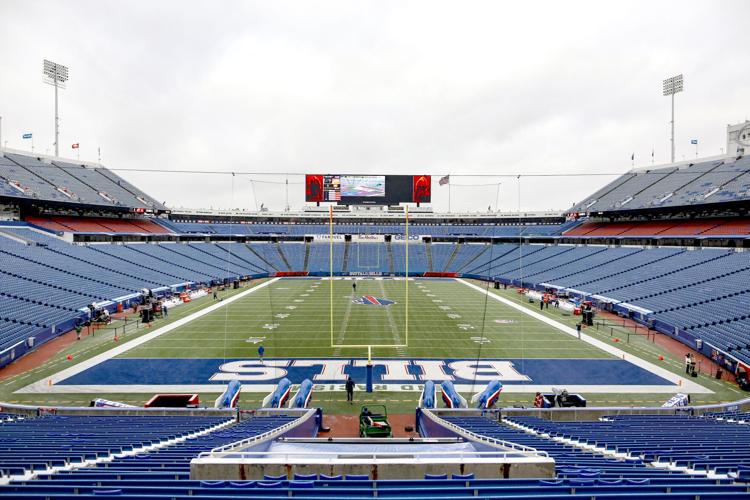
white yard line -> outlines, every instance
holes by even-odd
[[[279,280],[281,278],[274,278],[270,280],[257,285],[230,298],[223,300],[140,337],[132,340],[61,371],[16,391],[16,393],[31,392],[53,392],[50,386],[124,353],[168,333],[197,319],[211,313]]]
[[[348,330],[348,324],[350,319],[353,302],[355,298],[354,291],[351,295],[347,300],[347,305],[337,337],[335,348],[332,355],[335,358],[341,356],[341,345],[344,344],[346,334]]]
[[[606,352],[646,370],[675,384],[671,392],[679,392],[713,394],[713,391],[685,378],[671,372],[661,367],[630,354],[597,339],[582,333],[581,340]],[[564,333],[577,338],[577,330],[503,297],[490,292],[479,286],[461,279],[455,280],[525,314],[551,326]],[[625,392],[621,389],[611,392]]]

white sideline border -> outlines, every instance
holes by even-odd
[[[698,394],[713,394],[713,391],[693,381],[678,375],[636,356],[627,353],[613,346],[585,334],[581,332],[581,340],[601,350],[648,371],[673,383],[675,386],[662,386],[671,388],[670,393],[684,392]],[[545,323],[562,332],[573,337],[578,338],[577,330],[512,301],[474,284],[457,277],[457,281],[533,318]],[[641,393],[652,393],[655,386],[626,386],[628,390],[611,391],[614,392]]]
[[[58,393],[91,392],[90,390],[81,391],[81,387],[107,387],[112,388],[116,386],[67,386],[73,388],[78,388],[77,392],[67,389],[60,390],[63,386],[54,386],[59,382],[78,374],[105,361],[111,359],[174,330],[212,312],[228,305],[260,289],[277,282],[280,278],[276,277],[235,295],[155,330],[138,338],[127,342],[52,375],[15,391],[14,393]],[[226,388],[223,384],[217,387],[221,391]],[[114,392],[110,390],[106,392]]]

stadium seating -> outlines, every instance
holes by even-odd
[[[10,434],[30,436],[34,446],[28,453],[20,449],[0,459],[5,473],[15,476],[34,470],[36,479],[18,478],[0,488],[1,496],[36,499],[114,496],[131,499],[196,498],[214,499],[237,498],[336,498],[348,500],[378,497],[409,499],[432,498],[448,499],[467,498],[598,498],[739,498],[748,494],[748,485],[729,478],[694,476],[664,467],[649,467],[642,458],[614,458],[601,452],[584,451],[577,446],[535,434],[531,431],[505,425],[484,417],[451,417],[450,421],[478,434],[504,439],[546,450],[557,462],[555,479],[477,479],[472,475],[431,475],[423,480],[373,480],[365,476],[329,476],[313,474],[286,476],[266,476],[263,480],[201,481],[189,479],[190,460],[201,452],[271,430],[291,421],[292,417],[279,415],[271,417],[253,417],[236,424],[222,424],[221,420],[196,417],[46,417],[8,424],[16,429]],[[537,419],[527,425],[569,425],[586,430],[585,423],[555,424]],[[625,432],[632,443],[638,443],[639,433],[625,425]],[[738,425],[704,420],[715,428]],[[9,450],[19,449],[20,442],[1,443]],[[34,432],[47,422],[52,423],[47,433]],[[61,446],[61,438],[72,438],[72,446]],[[159,425],[144,426],[148,419],[159,420]],[[101,436],[111,432],[113,438],[103,442]],[[68,467],[86,462],[90,465],[82,468]]]
[[[330,271],[330,253],[331,249],[329,244],[323,243],[311,243],[309,246],[309,251],[307,271],[315,273],[326,273]],[[342,272],[344,263],[344,245],[338,244],[333,246],[333,272]]]
[[[336,499],[349,500],[379,497],[407,500],[416,499],[500,498],[512,500],[546,498],[552,499],[571,498],[639,498],[652,499],[661,498],[687,500],[743,498],[747,495],[747,485],[727,480],[676,477],[612,480],[596,478],[546,479],[465,479],[458,474],[449,479],[405,480],[378,480],[343,478],[308,480],[216,481],[189,481],[136,479],[115,481],[104,478],[94,484],[82,480],[56,481],[32,481],[0,487],[0,491],[7,495],[15,495],[19,498],[47,499],[52,498],[94,498],[106,496],[128,499],[142,498],[149,499],[181,499],[200,498],[204,499],[255,498],[261,500],[288,498]]]
[[[653,209],[668,207],[681,207],[740,201],[750,199],[750,157],[743,157],[735,160],[730,159],[706,161],[679,167],[670,167],[630,172],[616,179],[570,209],[569,213],[592,212],[605,212]]]
[[[540,480],[535,491],[529,496],[542,498],[556,493],[562,495],[591,497],[629,495],[639,498],[660,495],[666,498],[672,495],[732,497],[747,494],[748,484],[731,479],[745,474],[745,462],[750,456],[743,446],[750,438],[750,427],[716,420],[678,415],[629,415],[605,418],[601,421],[555,422],[527,416],[506,417],[501,423],[494,413],[483,416],[445,416],[443,420],[474,434],[524,445],[546,452],[556,460],[556,477],[551,480]],[[514,495],[515,481],[510,481],[502,494],[503,498]]]
[[[746,279],[750,276],[750,254],[723,249],[710,249],[688,251],[678,248],[660,248],[652,249],[529,245],[521,248],[505,244],[512,247],[508,253],[502,245],[495,245],[492,250],[501,256],[491,259],[485,250],[481,260],[463,272],[487,275],[528,286],[554,286],[637,306],[651,312],[648,317],[687,331],[717,348],[731,353],[744,362],[750,362],[750,296]]]
[[[43,472],[53,467],[63,467],[72,463],[83,464],[109,458],[128,452],[134,452],[206,431],[231,421],[227,418],[120,416],[59,416],[49,415],[36,418],[31,418],[16,422],[4,423],[0,435],[0,470],[5,475],[20,475],[30,471]]]
[[[446,417],[445,420],[476,434],[528,446],[538,450],[546,452],[555,459],[557,476],[564,478],[595,478],[616,479],[652,477],[657,477],[672,474],[672,471],[647,467],[641,460],[632,460],[614,459],[601,453],[592,453],[579,449],[572,445],[555,441],[525,432],[521,430],[481,416],[469,416],[465,417]]]
[[[57,202],[103,208],[108,208],[166,210],[164,206],[104,167],[93,167],[73,164],[59,161],[49,162],[33,156],[9,153],[0,154],[0,196],[41,201]]]
[[[32,471],[41,477],[19,491],[34,492],[35,487],[43,484],[64,487],[71,484],[85,485],[93,481],[114,481],[123,480],[125,485],[131,480],[144,479],[152,485],[165,480],[184,480],[189,478],[190,460],[200,452],[267,432],[293,421],[297,417],[279,414],[274,416],[252,417],[237,424],[228,417],[75,416],[46,416],[3,424],[0,436],[0,472],[5,476],[20,476]],[[8,493],[9,489],[0,486],[0,497]]]
[[[464,245],[456,245],[452,243],[433,243],[430,247],[431,258],[432,262],[432,267],[431,271],[436,272],[445,272],[454,259],[456,252]]]
[[[423,273],[429,271],[425,245],[422,242],[417,244],[410,244],[408,250],[408,271],[410,274],[417,273]],[[406,245],[398,243],[391,245],[394,269],[404,272],[407,270],[406,262]]]
[[[513,237],[556,236],[580,223],[575,221],[569,221],[562,224],[511,224],[505,225],[493,224],[410,224],[410,233],[415,235],[469,237]],[[157,219],[157,222],[174,233],[187,234],[260,235],[287,235],[296,236],[324,234],[329,233],[329,226],[323,223],[317,224],[226,223],[200,223],[175,220]],[[404,224],[358,224],[335,223],[333,228],[334,234],[405,234]]]
[[[7,226],[0,233],[0,274],[3,285],[0,291],[0,352],[26,340],[41,329],[49,329],[62,324],[68,324],[82,315],[78,310],[93,302],[110,300],[137,293],[144,288],[167,287],[184,283],[209,283],[245,276],[265,273],[274,269],[262,258],[266,250],[270,254],[276,253],[278,263],[278,250],[274,244],[260,243],[249,245],[237,243],[212,244],[204,243],[178,244],[72,245],[43,232],[20,226]]]
[[[387,249],[384,244],[362,243],[353,243],[350,248],[347,261],[347,270],[362,272],[378,272],[387,273],[389,270],[389,257]]]
[[[750,276],[750,254],[720,248],[691,251],[678,247],[653,248],[534,244],[461,242],[424,242],[420,240],[409,243],[409,273],[446,272],[486,277],[529,286],[553,286],[636,306],[650,312],[648,318],[660,322],[661,328],[679,328],[744,361],[750,363],[750,286],[745,284]],[[212,283],[271,272],[307,272],[315,274],[331,272],[329,243],[300,241],[232,243],[222,242],[98,244],[73,245],[44,231],[21,225],[0,226],[0,272],[6,285],[0,292],[0,352],[23,341],[39,329],[51,329],[79,318],[79,309],[94,301],[111,300],[139,292],[143,288],[167,287],[185,283]],[[337,273],[403,273],[406,269],[406,244],[391,242],[338,242],[333,245],[333,270]],[[642,227],[635,223],[592,223],[579,226],[566,233],[584,236],[614,234],[622,236],[661,232],[723,233],[750,230],[750,221],[739,219],[717,219],[710,222],[651,222]],[[123,230],[135,220],[55,217],[32,221],[36,224],[58,225],[66,231]],[[168,231],[151,221],[137,222],[139,231]],[[264,225],[269,230],[274,227],[309,230],[324,225]],[[366,227],[371,234],[376,226],[345,226],[348,232]],[[423,226],[437,232],[451,230],[449,226]],[[400,227],[392,224],[381,226],[391,231]],[[238,225],[246,228],[260,225]]]
[[[694,237],[699,238],[723,236],[732,237],[743,237],[750,234],[750,220],[740,218],[731,220],[719,218],[720,219],[690,220],[676,220],[633,222],[587,222],[564,233],[564,237],[603,238],[620,238],[651,237],[659,238],[672,237]]]
[[[663,470],[686,470],[692,472],[718,474],[737,473],[740,467],[750,467],[750,427],[712,418],[693,417],[686,415],[619,415],[604,418],[600,421],[572,422],[553,422],[534,417],[513,417],[508,420],[527,430],[546,436],[550,439],[562,438],[563,442],[577,446],[593,445],[596,452],[625,455],[630,459],[653,463]]]
[[[135,233],[158,234],[167,234],[170,232],[167,228],[148,219],[140,219],[130,218],[126,219],[104,218],[82,217],[64,217],[60,216],[44,217],[36,217],[32,216],[25,219],[29,224],[58,232],[95,233]]]

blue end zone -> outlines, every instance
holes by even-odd
[[[263,370],[257,359],[210,359],[114,358],[61,381],[57,385],[171,385],[226,384],[226,376],[220,381],[210,381],[215,374],[238,373],[236,364],[226,373],[220,368],[227,363],[241,362],[244,368],[239,373],[243,386],[276,383],[285,376],[295,385],[308,378],[317,384],[332,383],[341,384],[343,380],[329,380],[321,377],[326,363],[326,359],[308,358],[320,361],[309,366],[295,366],[295,361],[303,362],[303,358],[287,359],[277,359],[277,369],[268,371],[274,375],[259,375]],[[479,366],[475,366],[476,360],[431,360],[442,364],[440,368],[458,384],[474,383],[473,377],[466,378],[466,363],[472,364],[471,373],[500,380],[504,385],[614,385],[627,386],[650,385],[670,386],[674,384],[663,378],[626,361],[618,359],[529,359],[479,360]],[[417,363],[427,358],[401,359],[373,360],[374,383],[403,384],[421,383],[430,378]],[[411,378],[400,380],[384,377],[388,373],[385,366],[379,363],[403,363]],[[355,359],[346,359],[342,371],[357,381],[364,381],[366,366],[354,366]],[[458,372],[451,367],[454,362],[463,363],[464,371]],[[502,364],[508,368],[505,372],[493,367],[492,362]],[[342,363],[342,359],[330,360]]]

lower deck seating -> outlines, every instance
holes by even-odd
[[[32,481],[0,487],[0,494],[16,498],[47,499],[99,498],[106,496],[129,499],[210,499],[251,498],[262,500],[289,498],[359,500],[366,498],[389,498],[402,500],[421,499],[516,499],[607,498],[627,500],[631,498],[687,500],[748,498],[748,485],[727,480],[678,478],[608,480],[600,479],[562,479],[556,480],[534,479],[470,479],[380,480],[376,481],[341,477],[330,479],[325,478],[281,480],[270,478],[260,481],[194,481],[140,476],[136,479],[123,479],[115,480],[98,478],[78,481]]]
[[[599,452],[623,454],[633,460],[640,460],[667,468],[717,474],[738,473],[740,467],[750,469],[750,426],[727,422],[722,420],[681,415],[621,415],[604,418],[600,421],[568,422],[554,422],[534,417],[511,417],[509,421],[553,439],[560,438],[574,444],[595,446]]]
[[[502,243],[449,243],[429,244],[414,242],[409,244],[408,273],[448,272],[495,278],[527,286],[556,286],[631,304],[652,312],[648,318],[685,331],[746,363],[750,363],[750,295],[750,252],[737,252],[724,248],[692,249],[675,247],[654,248]],[[0,352],[19,344],[39,330],[72,324],[79,315],[77,310],[95,301],[110,300],[139,292],[143,288],[167,287],[184,283],[215,283],[268,272],[291,272],[329,273],[332,247],[327,243],[225,242],[96,244],[73,245],[42,231],[11,224],[0,231],[0,277],[4,286],[0,293]],[[333,244],[333,271],[356,273],[402,273],[406,271],[406,246],[402,243],[348,243]]]
[[[528,442],[541,449],[544,444],[558,462],[557,477],[552,479],[476,479],[472,474],[447,476],[433,475],[421,480],[373,480],[365,476],[327,476],[323,475],[265,476],[263,480],[221,481],[198,481],[189,479],[190,460],[200,452],[268,431],[293,420],[291,416],[280,415],[269,417],[255,417],[219,430],[186,439],[180,443],[157,450],[119,458],[75,470],[47,471],[40,466],[36,479],[16,480],[0,487],[0,496],[31,499],[70,499],[110,497],[133,499],[207,499],[252,498],[264,500],[285,498],[330,499],[394,498],[403,500],[433,498],[441,499],[496,498],[512,499],[609,498],[666,498],[692,500],[703,498],[744,498],[750,493],[750,485],[730,479],[700,477],[648,467],[640,460],[610,460],[480,417],[453,417],[451,421],[477,433]],[[48,440],[63,437],[49,432],[37,439]],[[74,417],[81,419],[92,418],[91,424],[99,423],[95,417]],[[83,438],[86,432],[78,431]]]
[[[58,467],[109,458],[122,453],[134,451],[205,431],[227,422],[229,418],[126,416],[60,416],[50,415],[4,423],[0,429],[0,472],[6,476],[22,474],[30,471],[43,472],[52,467]]]
[[[9,349],[44,330],[66,325],[68,330],[81,315],[79,310],[93,303],[139,293],[142,288],[161,288],[188,282],[209,284],[243,276],[266,273],[273,268],[260,256],[260,249],[270,248],[279,255],[275,244],[212,243],[108,244],[73,245],[42,231],[25,226],[6,226],[0,234],[0,351]]]
[[[97,494],[102,490],[132,486],[132,494],[146,494],[145,487],[168,492],[171,483],[176,491],[189,482],[190,460],[202,452],[227,444],[270,431],[295,420],[297,416],[280,414],[272,416],[251,417],[236,424],[226,417],[115,417],[109,416],[41,417],[13,424],[4,424],[0,433],[0,473],[7,477],[33,471],[37,473],[37,479],[12,483],[8,486],[0,486],[0,496],[14,495],[36,495],[45,490],[47,495],[70,494]],[[51,471],[51,467],[62,467],[108,457],[113,458],[78,469]],[[163,448],[152,450],[143,447],[166,442]]]
[[[519,444],[537,449],[546,452],[555,459],[557,478],[594,479],[592,478],[611,479],[646,478],[669,476],[675,474],[682,475],[673,471],[650,468],[641,459],[614,459],[603,454],[584,451],[569,444],[565,444],[528,433],[518,429],[477,415],[476,417],[448,417],[444,419],[450,422],[476,434]]]

